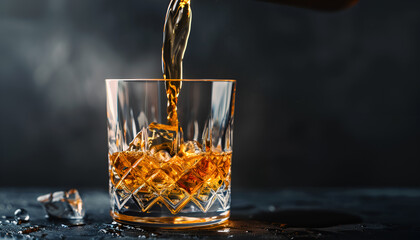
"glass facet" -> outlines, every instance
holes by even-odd
[[[230,212],[232,144],[234,115],[235,80],[169,80],[180,81],[181,88],[176,107],[178,121],[168,124],[167,80],[106,80],[109,159],[109,188],[111,200],[111,215],[117,222],[164,227],[188,227],[208,225],[220,223],[228,219]]]

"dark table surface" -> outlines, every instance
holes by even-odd
[[[30,238],[61,239],[109,239],[113,238],[132,239],[146,238],[159,239],[175,239],[179,238],[202,239],[251,239],[255,238],[266,239],[420,239],[420,189],[296,189],[272,191],[254,191],[234,190],[232,197],[232,212],[231,219],[226,223],[217,227],[182,230],[171,230],[136,228],[111,225],[112,221],[109,215],[109,198],[106,191],[90,189],[79,189],[86,209],[85,226],[73,226],[64,222],[53,221],[46,219],[44,211],[36,200],[37,196],[61,189],[34,188],[26,189],[0,188],[0,239],[26,239]],[[14,224],[11,218],[16,208],[24,208],[30,213],[30,222],[19,225]],[[25,234],[20,232],[29,232],[33,226],[38,226],[37,231]]]

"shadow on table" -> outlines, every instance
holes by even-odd
[[[283,211],[266,212],[262,212],[250,217],[250,219],[261,222],[282,224],[287,227],[293,227],[297,228],[301,227],[306,228],[319,228],[330,227],[347,224],[356,224],[362,222],[362,218],[358,216],[351,214],[342,212],[327,210],[281,210]],[[234,215],[231,219],[235,219]]]
[[[276,239],[280,238],[291,239],[312,239],[314,238],[319,239],[331,233],[322,229],[323,228],[349,224],[358,224],[362,222],[362,218],[355,215],[342,212],[327,210],[281,210],[283,211],[262,212],[252,215],[245,215],[235,214],[234,210],[229,221],[221,225],[205,229],[195,230],[189,233],[218,237],[228,236],[242,238],[246,239],[263,237],[269,239]]]
[[[200,236],[210,236],[215,239],[230,237],[234,237],[247,239],[263,237],[269,239],[276,239],[284,237],[287,239],[292,238],[298,239],[303,238],[315,238],[319,239],[326,235],[331,234],[327,231],[323,231],[322,228],[331,227],[348,224],[357,224],[362,222],[362,219],[358,216],[342,212],[327,210],[284,210],[278,211],[261,212],[253,215],[249,215],[232,212],[231,219],[220,225],[210,227],[187,229],[182,229],[174,231],[163,230],[159,230],[158,233],[164,236],[180,236],[184,234]]]

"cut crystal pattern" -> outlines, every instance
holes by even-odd
[[[164,206],[173,214],[180,212],[186,204],[190,202],[194,203],[202,212],[206,212],[217,200],[224,211],[229,208],[230,190],[230,169],[231,153],[187,153],[175,155],[169,159],[163,159],[153,154],[136,151],[125,151],[116,153],[110,156],[111,169],[110,174],[111,193],[114,199],[116,207],[120,210],[126,205],[132,205],[133,199],[144,213],[156,204]],[[191,149],[192,143],[188,143],[189,147],[183,149]]]
[[[176,114],[168,118],[168,96],[167,81],[145,81],[107,80],[107,113],[109,164],[109,180],[113,219],[130,222],[135,221],[147,221],[141,218],[163,218],[167,221],[189,221],[193,218],[226,219],[229,213],[230,201],[231,168],[235,85],[234,81],[182,81],[183,91],[177,104],[171,105]]]

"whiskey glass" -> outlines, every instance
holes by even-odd
[[[176,80],[154,79],[106,79],[107,103],[107,116],[109,159],[109,190],[111,201],[111,215],[115,221],[126,224],[172,228],[204,226],[222,223],[230,217],[231,186],[231,168],[236,80],[194,80],[190,79]],[[174,95],[174,85],[179,94]]]

